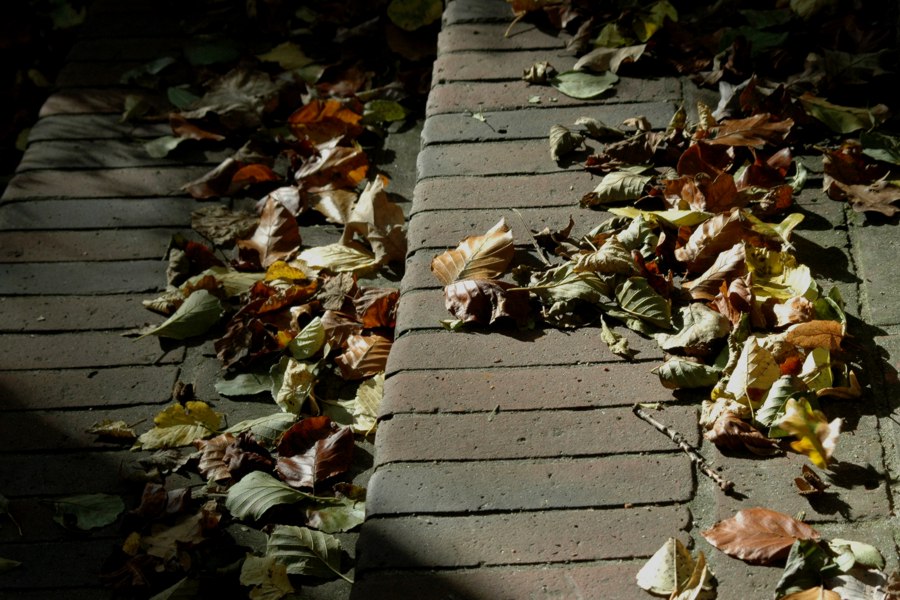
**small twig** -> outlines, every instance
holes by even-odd
[[[660,422],[653,417],[639,405],[635,404],[632,409],[634,414],[667,436],[685,452],[693,463],[706,475],[710,478],[725,492],[731,492],[734,488],[734,483],[721,477],[709,464],[705,458],[685,439],[683,435]]]
[[[553,266],[536,239],[524,217],[518,209],[514,208],[511,210],[518,217],[526,231],[529,235],[533,245],[541,261],[548,267]]]

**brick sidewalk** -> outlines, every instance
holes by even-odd
[[[889,473],[898,466],[894,443],[898,424],[890,416],[897,403],[896,359],[900,311],[891,294],[896,222],[875,227],[820,192],[821,163],[809,162],[814,175],[797,202],[806,219],[797,232],[798,253],[820,282],[839,286],[851,310],[869,324],[856,323],[854,332],[869,351],[868,372],[876,398],[844,410],[848,430],[840,439],[835,481],[838,501],[815,505],[793,492],[793,478],[806,459],[798,455],[762,460],[723,456],[708,443],[700,446],[724,475],[737,483],[738,496],[724,496],[663,436],[633,416],[628,408],[637,401],[665,403],[658,417],[700,444],[696,405],[677,402],[649,372],[662,356],[654,342],[631,336],[630,343],[641,351],[635,364],[626,364],[608,352],[596,329],[548,330],[532,335],[448,333],[437,326],[445,314],[440,286],[429,270],[430,258],[467,236],[482,233],[505,215],[523,252],[528,250],[525,228],[511,209],[519,209],[530,229],[562,228],[573,214],[578,235],[610,215],[578,208],[578,199],[597,184],[578,165],[564,170],[549,158],[547,135],[552,124],[572,124],[578,116],[591,116],[611,125],[641,114],[662,129],[679,105],[691,106],[703,94],[687,81],[675,79],[621,79],[612,94],[591,102],[573,100],[548,87],[528,86],[520,76],[533,62],[546,60],[562,71],[574,62],[564,51],[565,41],[522,23],[503,39],[512,12],[502,0],[453,0],[446,7],[418,166],[418,179],[410,224],[410,249],[398,323],[398,340],[391,355],[366,523],[361,532],[354,600],[409,598],[489,600],[535,598],[649,598],[633,583],[636,571],[667,537],[676,535],[705,551],[720,581],[719,598],[770,598],[782,569],[748,566],[711,548],[698,533],[743,507],[761,506],[792,514],[801,511],[827,535],[854,537],[877,544],[894,567],[897,562]]]
[[[719,598],[770,598],[781,569],[746,566],[709,547],[698,533],[741,507],[763,506],[791,514],[801,511],[825,534],[875,543],[896,568],[896,527],[891,507],[898,467],[896,451],[900,306],[894,299],[895,221],[876,225],[822,195],[817,166],[798,203],[806,218],[798,230],[798,252],[820,282],[837,284],[855,315],[854,340],[867,351],[867,376],[873,393],[863,403],[842,405],[847,431],[839,440],[835,503],[813,504],[792,492],[792,479],[805,459],[797,456],[762,460],[727,457],[700,441],[695,405],[676,401],[649,372],[662,356],[653,341],[630,337],[640,359],[631,365],[610,354],[595,328],[516,335],[448,333],[437,326],[445,314],[439,285],[428,269],[432,256],[506,217],[525,252],[525,229],[511,209],[518,208],[529,228],[562,227],[573,214],[577,235],[608,216],[578,208],[578,199],[597,184],[576,165],[564,170],[550,160],[546,136],[550,126],[588,114],[610,124],[641,114],[661,128],[682,101],[689,106],[701,92],[680,79],[622,79],[612,95],[596,102],[577,101],[520,80],[521,71],[539,59],[563,69],[574,61],[562,52],[566,41],[519,23],[509,39],[503,37],[511,12],[503,0],[451,0],[447,5],[424,129],[409,230],[410,250],[394,347],[369,491],[369,514],[357,546],[355,600],[422,599],[649,598],[633,584],[641,563],[673,534],[705,551],[720,581]],[[187,231],[194,200],[173,195],[181,184],[206,171],[216,155],[198,156],[194,162],[149,159],[135,138],[154,138],[166,128],[120,126],[121,71],[181,47],[180,33],[152,0],[123,4],[101,0],[31,135],[28,152],[0,203],[0,463],[0,492],[8,498],[25,536],[0,516],[0,557],[21,560],[24,566],[0,576],[0,598],[100,598],[107,594],[96,579],[101,562],[122,538],[116,526],[78,537],[57,527],[46,499],[79,493],[126,493],[135,487],[120,476],[138,456],[84,434],[86,426],[106,418],[134,422],[151,416],[167,403],[175,379],[195,382],[201,398],[210,399],[235,422],[261,409],[215,396],[212,385],[218,368],[210,343],[164,352],[153,338],[134,341],[119,334],[153,319],[139,303],[165,284],[165,250],[174,231]],[[635,418],[628,408],[637,401],[664,403],[658,418],[683,432],[738,486],[740,497],[722,496],[665,437]]]

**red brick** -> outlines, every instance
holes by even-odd
[[[621,457],[556,460],[489,461],[415,464],[401,463],[376,468],[369,484],[366,507],[367,517],[457,513],[474,514],[483,512],[580,508],[620,508],[627,504],[639,505],[689,501],[693,491],[693,475],[690,461],[685,455],[654,455],[639,457]]]
[[[577,118],[589,115],[613,127],[618,127],[626,119],[644,115],[655,129],[662,129],[667,126],[675,110],[674,102],[653,102],[629,104],[606,104],[588,107],[555,107],[483,112],[484,122],[467,114],[450,113],[433,115],[426,120],[422,138],[424,144],[472,141],[494,141],[537,138],[547,140],[551,126],[558,124],[572,128]]]
[[[599,179],[581,169],[538,175],[516,175],[500,177],[463,177],[426,179],[419,182],[415,189],[412,214],[428,210],[470,209],[521,208],[572,207],[573,214],[582,212],[576,208],[582,194],[592,190],[599,183]],[[516,219],[509,219],[511,224]]]
[[[40,399],[40,408],[48,410],[117,405],[153,404],[167,401],[171,396],[171,391],[178,373],[177,367],[170,365],[157,366],[29,371],[0,371],[0,387],[7,391],[1,410],[22,410],[34,407],[35,399]]]
[[[399,461],[482,460],[591,456],[626,453],[671,451],[677,448],[665,435],[658,434],[632,413],[631,408],[607,408],[596,410],[505,410],[498,404],[493,407],[484,406],[482,410],[492,410],[499,406],[498,412],[478,412],[474,413],[395,415],[381,424],[376,441],[376,464],[380,465]],[[693,445],[700,443],[695,407],[670,407],[653,415],[658,419],[682,434]],[[480,389],[474,387],[461,392],[477,396]],[[435,439],[441,439],[443,443],[435,444]]]
[[[439,252],[425,250],[411,254],[407,258],[404,275],[400,283],[401,294],[404,294],[411,290],[418,289],[433,289],[442,287],[438,281],[430,271],[430,264],[432,259]],[[3,282],[0,278],[0,288],[2,288]],[[2,273],[2,266],[0,266],[0,273]]]
[[[0,262],[74,262],[90,260],[130,260],[163,257],[176,230],[168,229],[136,229],[130,230],[59,231],[15,232],[0,232]]]
[[[652,79],[623,78],[613,88],[601,97],[588,100],[571,98],[550,87],[529,85],[524,81],[484,82],[463,82],[435,85],[430,92],[426,107],[426,116],[447,113],[480,112],[495,110],[508,110],[547,106],[588,106],[609,103],[625,103],[671,101],[681,101],[680,82],[674,78]],[[541,103],[536,105],[528,101],[535,96],[541,97]]]
[[[85,140],[57,140],[33,143],[29,145],[17,169],[18,173],[41,169],[57,169],[63,166],[68,169],[84,169],[136,167],[148,167],[160,165],[206,164],[212,166],[219,163],[234,152],[227,150],[204,149],[196,145],[191,148],[178,148],[179,158],[152,158],[140,143],[132,140],[126,141],[115,139]]]
[[[166,262],[161,260],[134,261],[94,263],[42,263],[38,264],[26,263],[0,264],[0,294],[5,295],[91,294],[146,293],[155,292],[164,289]]]
[[[114,198],[182,195],[181,186],[209,172],[209,166],[204,167],[157,167],[122,169],[101,169],[86,171],[34,171],[15,175],[9,183],[2,197],[3,201],[31,198]]]
[[[417,291],[403,295],[398,306],[395,335],[399,336],[414,330],[439,328],[441,320],[452,318],[444,307],[443,291],[435,289],[436,290]]]
[[[668,506],[627,509],[593,510],[567,510],[470,516],[418,516],[384,519],[371,519],[363,525],[357,547],[358,556],[357,573],[366,573],[375,569],[398,568],[456,568],[498,565],[561,563],[580,561],[649,557],[664,543],[666,537],[676,535],[687,527],[690,521],[689,511],[681,507]]]
[[[858,414],[849,421],[855,423],[854,430],[841,432],[835,453],[836,461],[827,473],[820,473],[825,481],[832,484],[827,494],[820,498],[807,498],[796,493],[794,478],[800,476],[802,465],[810,462],[805,456],[792,453],[763,460],[754,460],[744,456],[727,457],[710,448],[707,453],[721,470],[723,476],[734,481],[741,496],[716,495],[716,514],[719,519],[731,517],[737,510],[757,506],[768,507],[787,514],[806,513],[806,520],[813,522],[841,520],[847,522],[890,516],[892,512],[887,491],[886,474],[876,416]],[[830,417],[843,416],[832,407],[825,406]]]
[[[671,392],[660,385],[656,377],[649,373],[649,365],[643,363],[633,364],[620,361],[599,366],[591,365],[548,367],[531,367],[520,369],[493,369],[488,366],[468,371],[444,370],[399,373],[387,379],[381,412],[383,416],[399,413],[419,413],[493,411],[498,405],[501,412],[520,410],[545,410],[591,408],[613,406],[630,406],[639,402],[663,402],[672,400]]]
[[[586,211],[577,207],[578,198],[591,191],[592,186],[571,192],[573,206],[564,207],[524,208],[515,213],[509,208],[500,209],[459,211],[455,210],[419,212],[410,218],[407,236],[410,252],[425,249],[443,250],[456,247],[460,241],[469,236],[482,235],[503,218],[511,229],[514,240],[519,244],[529,244],[531,240],[531,231],[560,230],[568,225],[570,216],[576,218],[571,237],[576,239],[611,217],[610,213],[599,211]]]
[[[569,564],[564,566],[536,567],[484,567],[473,569],[446,571],[430,571],[368,572],[356,579],[350,600],[392,600],[403,599],[456,600],[463,598],[489,598],[493,600],[520,600],[524,599],[569,600],[647,600],[648,595],[635,585],[635,575],[642,566],[642,562],[618,562],[603,564]]]
[[[521,80],[524,72],[536,63],[548,61],[560,72],[571,71],[577,60],[571,53],[565,54],[563,50],[544,50],[533,51],[527,50],[507,52],[464,52],[440,54],[434,64],[433,75],[433,83],[443,83],[455,81],[475,81],[479,82],[517,80]]]
[[[50,96],[41,108],[39,117],[64,114],[123,114],[126,96],[135,95],[149,99],[151,95],[146,91],[138,88],[128,89],[87,89],[81,88],[76,90],[61,90]]]
[[[493,367],[493,368],[618,362],[622,359],[613,355],[599,337],[599,328],[578,328],[570,332],[550,329],[541,331],[524,332],[515,337],[511,335],[442,332],[409,334],[397,340],[394,344],[388,361],[387,372],[391,374],[408,370],[421,370],[454,368],[459,369]],[[662,355],[655,341],[642,338],[628,331],[622,333],[627,337],[632,348],[641,351],[640,358],[647,360],[661,359]]]
[[[438,37],[438,53],[443,54],[453,52],[486,50],[497,51],[544,49],[549,50],[564,49],[571,36],[565,32],[556,33],[543,31],[531,24],[522,24],[511,31],[509,36],[504,36],[509,25],[493,23],[476,23],[451,25],[443,27]]]
[[[56,115],[42,118],[31,129],[28,139],[29,143],[52,140],[77,140],[111,138],[131,139],[136,138],[154,138],[166,135],[171,135],[172,131],[168,123],[121,123],[119,118],[114,115],[79,115]]]
[[[191,212],[201,206],[200,202],[186,198],[134,198],[130,199],[71,199],[7,202],[0,207],[0,230],[18,230],[23,231],[57,229],[107,229],[121,227],[171,227],[188,228],[191,217]]]
[[[58,73],[55,84],[59,88],[83,88],[117,86],[121,86],[120,79],[124,73],[141,65],[145,61],[126,62],[120,59],[114,62],[99,61],[95,62],[68,62]]]
[[[113,296],[52,296],[30,297],[0,297],[0,331],[16,332],[65,331],[77,331],[97,329],[135,328],[159,317],[142,307],[141,300],[147,296],[123,295]]]
[[[183,354],[183,347],[167,352],[161,350],[158,340],[153,336],[138,340],[123,337],[112,332],[84,332],[78,333],[44,334],[0,334],[0,364],[7,369],[49,369],[160,364],[180,361]]]
[[[566,166],[573,165],[570,161],[559,164],[550,157],[549,144],[546,140],[525,140],[485,143],[449,144],[432,145],[425,147],[419,155],[417,163],[420,180],[424,178],[439,176],[451,176],[536,174],[553,173],[566,170]],[[579,156],[586,157],[587,153],[583,151]]]

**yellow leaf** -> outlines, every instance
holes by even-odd
[[[359,275],[377,269],[379,265],[374,254],[359,248],[337,243],[316,247],[305,250],[300,254],[300,258],[314,268],[327,269],[336,273],[348,272]]]
[[[813,280],[809,268],[805,265],[799,264],[794,256],[786,252],[777,252],[747,245],[745,249],[747,270],[753,275],[752,290],[757,300],[762,301],[770,297],[780,301],[784,301],[797,296],[806,296],[813,287]]]
[[[752,404],[757,403],[765,397],[765,393],[781,375],[779,366],[770,352],[758,343],[757,338],[750,337],[745,343],[735,368],[725,388],[726,392],[739,401]]]
[[[301,281],[306,280],[310,277],[303,270],[284,261],[278,260],[273,263],[267,268],[265,276],[265,281],[271,281],[279,279],[293,281]]]
[[[152,449],[167,448],[190,445],[193,441],[207,437],[219,429],[222,415],[216,412],[207,404],[201,401],[189,401],[183,406],[177,403],[166,408],[154,418],[155,427],[138,438],[134,448]]]
[[[813,409],[805,398],[798,400],[792,398],[786,402],[784,417],[776,425],[799,439],[790,445],[794,450],[808,456],[813,464],[820,468],[827,468],[836,445],[842,422],[840,418],[834,420],[829,423],[823,412]]]

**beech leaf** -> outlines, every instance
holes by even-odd
[[[520,289],[511,289],[513,285],[505,282],[490,280],[465,279],[453,282],[444,288],[445,307],[456,318],[467,323],[494,324],[498,319],[507,318],[519,322],[525,321],[529,314],[529,301],[527,292]]]
[[[218,298],[206,290],[200,289],[193,292],[166,321],[147,330],[142,331],[141,337],[152,335],[182,340],[201,335],[207,331],[216,324],[221,316],[223,308]]]
[[[225,432],[235,434],[247,431],[251,433],[257,441],[266,446],[272,446],[282,435],[287,430],[296,422],[296,416],[290,413],[280,412],[254,419],[242,421],[228,428]]]
[[[610,48],[600,47],[586,54],[579,59],[574,66],[573,70],[578,71],[582,71],[586,70],[599,73],[609,71],[613,73],[617,73],[621,65],[637,61],[642,55],[646,48],[646,44],[641,44],[617,48]]]
[[[449,250],[435,257],[431,263],[431,270],[441,283],[446,286],[455,281],[463,279],[494,279],[504,272],[512,259],[514,252],[513,238],[505,220],[501,220],[483,235],[466,237],[455,249]]]
[[[356,245],[350,246],[338,243],[306,249],[300,253],[299,258],[313,268],[324,269],[336,273],[351,273],[359,275],[371,272],[378,268],[379,263],[374,254]]]
[[[297,526],[276,525],[267,541],[266,555],[273,557],[281,563],[286,565],[288,574],[299,575],[330,579],[336,576],[352,581],[341,573],[340,564],[342,547],[338,539],[328,534]]]
[[[317,370],[316,365],[299,361],[289,358],[279,387],[274,395],[275,403],[287,413],[298,414],[309,396],[317,380]]]
[[[550,152],[551,157],[554,161],[559,162],[561,158],[577,149],[582,145],[584,140],[583,136],[570,130],[570,129],[559,124],[551,126],[549,134]]]
[[[714,137],[706,141],[711,144],[721,144],[733,146],[745,146],[759,149],[768,144],[774,144],[783,142],[795,122],[789,118],[781,121],[776,121],[773,116],[767,113],[760,113],[744,119],[728,120],[722,121],[716,129]]]
[[[763,347],[755,337],[749,337],[743,346],[735,367],[726,386],[725,391],[740,402],[758,403],[762,397],[780,377],[781,373],[778,365],[770,351]]]
[[[248,555],[242,565],[239,580],[241,584],[252,588],[248,595],[251,600],[278,600],[295,591],[288,577],[286,566],[270,556],[260,557]]]
[[[259,223],[252,237],[247,240],[238,240],[238,247],[243,257],[250,253],[255,253],[255,259],[249,262],[258,262],[264,269],[277,261],[284,259],[299,249],[301,242],[298,224],[293,214],[284,206],[268,196],[261,213]]]
[[[837,133],[845,134],[860,130],[868,130],[877,127],[889,116],[890,112],[887,106],[879,104],[871,108],[857,108],[837,105],[807,93],[802,95],[799,99],[806,112],[823,123]]]
[[[595,74],[572,70],[560,73],[550,80],[551,85],[565,95],[578,99],[591,99],[603,94],[613,87],[619,78],[614,73],[608,72],[601,74]]]
[[[574,268],[575,272],[590,271],[606,274],[619,274],[630,275],[639,272],[630,251],[624,245],[617,236],[610,236],[600,248],[593,252],[576,255]]]
[[[207,404],[201,401],[189,401],[182,405],[177,403],[170,406],[154,417],[155,427],[140,436],[135,444],[135,448],[148,449],[170,448],[191,445],[195,440],[207,437],[219,429],[222,415],[216,412]]]
[[[285,432],[279,443],[278,449],[280,456],[276,465],[276,470],[281,478],[293,487],[315,487],[323,481],[346,472],[351,466],[354,451],[353,432],[349,427],[340,428],[327,417],[306,417]]]
[[[727,335],[731,329],[729,321],[721,314],[700,303],[692,303],[680,309],[681,328],[677,333],[673,334],[662,333],[657,336],[657,341],[663,350],[677,354],[686,354],[694,356],[706,354],[712,342]]]
[[[732,280],[743,275],[746,269],[744,245],[739,243],[718,255],[712,265],[698,277],[690,281],[683,282],[682,287],[688,290],[694,299],[701,300],[713,300],[719,291],[723,283],[728,283]]]
[[[407,248],[404,226],[405,218],[401,207],[390,200],[384,189],[384,181],[379,176],[368,183],[345,221],[341,243],[348,245],[356,234],[368,241],[379,264],[401,261],[405,259]]]
[[[339,484],[335,486],[336,495],[334,499],[323,500],[320,504],[309,507],[306,512],[309,526],[325,533],[332,533],[347,532],[362,524],[365,518],[365,503],[366,489],[348,484]]]
[[[628,340],[623,336],[615,332],[608,327],[604,319],[601,316],[601,332],[600,336],[602,341],[606,343],[611,352],[627,360],[631,361],[639,351],[629,348]]]
[[[235,396],[254,395],[270,391],[273,385],[272,376],[268,373],[244,372],[242,373],[230,374],[218,379],[215,383],[215,390],[220,394],[224,396]]]
[[[701,534],[713,546],[731,556],[745,561],[751,564],[769,565],[786,558],[795,540],[819,540],[819,533],[808,525],[785,514],[764,508],[751,508],[739,511],[734,517],[721,521]]]
[[[582,200],[582,206],[593,206],[629,200],[635,200],[643,196],[647,185],[652,180],[652,176],[626,171],[616,171],[606,174],[595,189]]]
[[[756,421],[767,427],[773,427],[784,413],[785,403],[795,394],[802,391],[795,377],[787,375],[781,377],[773,383],[768,392],[764,401],[755,415]]]
[[[337,357],[335,361],[338,365],[343,378],[349,380],[363,379],[385,371],[388,355],[392,345],[392,340],[383,336],[375,334],[366,336],[354,334],[347,338],[347,347],[344,353]]]
[[[657,550],[638,572],[636,576],[638,586],[652,594],[665,595],[672,595],[688,581],[694,569],[695,562],[690,553],[680,540],[676,538],[669,538],[663,546]]]
[[[325,330],[320,317],[315,317],[294,337],[288,345],[288,350],[291,354],[293,358],[299,361],[309,359],[321,349],[325,342]]]
[[[85,494],[61,498],[53,502],[55,510],[53,520],[65,527],[86,530],[102,527],[112,524],[125,509],[125,504],[121,497],[107,494]]]
[[[313,497],[308,494],[295,489],[269,475],[261,471],[253,471],[232,486],[228,491],[225,506],[232,515],[240,519],[245,519],[249,517],[255,520],[261,519],[265,512],[274,507],[283,504],[293,504]]]
[[[624,311],[644,321],[663,329],[672,329],[670,303],[657,293],[644,277],[631,277],[621,284],[616,291],[616,298],[619,305]]]
[[[413,31],[430,24],[439,19],[443,11],[443,0],[392,0],[387,9],[387,14],[391,21],[399,27],[407,31]]]
[[[824,348],[830,351],[839,351],[843,335],[843,327],[840,322],[828,320],[812,320],[802,323],[798,323],[789,327],[785,336],[785,341],[805,349]]]
[[[668,389],[713,387],[718,381],[721,375],[721,369],[677,357],[672,357],[653,371],[659,378],[661,384]]]

